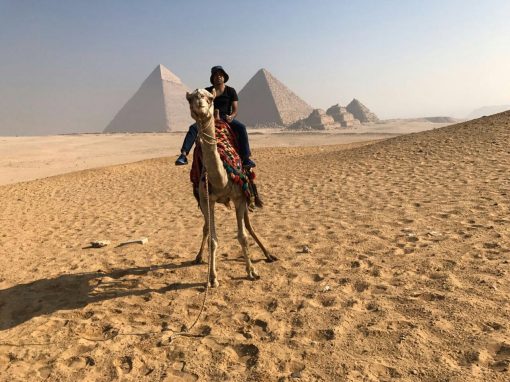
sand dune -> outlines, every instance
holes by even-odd
[[[0,379],[12,381],[291,381],[508,381],[510,377],[510,289],[508,277],[510,265],[510,112],[482,119],[373,143],[368,142],[334,146],[257,148],[258,182],[267,206],[253,214],[253,225],[280,261],[268,265],[255,245],[251,246],[261,280],[247,281],[235,229],[235,216],[223,207],[218,208],[220,288],[210,291],[204,314],[195,329],[203,338],[180,337],[168,345],[168,335],[192,323],[202,304],[207,267],[190,265],[200,243],[202,219],[191,192],[187,168],[173,166],[173,158],[162,158],[86,171],[0,187]],[[145,236],[150,239],[147,245],[115,246],[122,241]],[[99,249],[87,248],[89,241],[100,239],[112,240],[112,245]]]

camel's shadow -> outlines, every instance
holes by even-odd
[[[189,261],[178,264],[165,264],[147,267],[139,267],[115,270],[111,272],[94,272],[62,275],[54,278],[37,280],[30,283],[17,285],[0,291],[0,331],[12,328],[35,317],[50,314],[59,310],[70,310],[84,307],[91,303],[121,297],[143,295],[152,292],[161,293],[176,290],[199,287],[205,287],[205,283],[174,283],[158,289],[146,288],[137,288],[138,281],[131,279],[127,282],[121,278],[131,275],[145,275],[149,272],[160,269],[177,269],[192,266],[193,262]],[[104,278],[114,279],[107,282],[103,282]]]

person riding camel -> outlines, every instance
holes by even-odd
[[[218,110],[220,118],[229,124],[237,138],[239,153],[242,160],[242,166],[249,169],[257,166],[250,158],[251,154],[246,127],[243,123],[235,119],[238,111],[238,96],[236,90],[231,87],[224,84],[229,81],[229,76],[221,66],[213,66],[211,69],[210,81],[213,86],[204,89],[210,92],[215,88],[216,94],[214,101],[214,108]],[[198,125],[195,123],[190,126],[185,138],[181,149],[181,153],[175,163],[175,165],[184,165],[188,164],[187,156],[191,150],[198,134]]]

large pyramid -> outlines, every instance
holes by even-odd
[[[185,97],[186,92],[189,89],[183,84],[179,78],[163,65],[158,65],[142,84],[138,90],[126,104],[121,109],[105,129],[104,133],[113,132],[166,132],[180,130],[186,130],[193,121],[190,116],[189,105]]]
[[[237,119],[249,126],[269,124],[289,125],[296,121],[309,116],[313,108],[295,94],[282,83],[273,76],[265,69],[260,69],[248,82],[239,93],[239,111]]]

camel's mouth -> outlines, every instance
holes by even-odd
[[[196,110],[199,112],[203,113],[207,113],[209,110],[210,106],[206,101],[202,100],[198,100],[197,104],[196,105]]]

